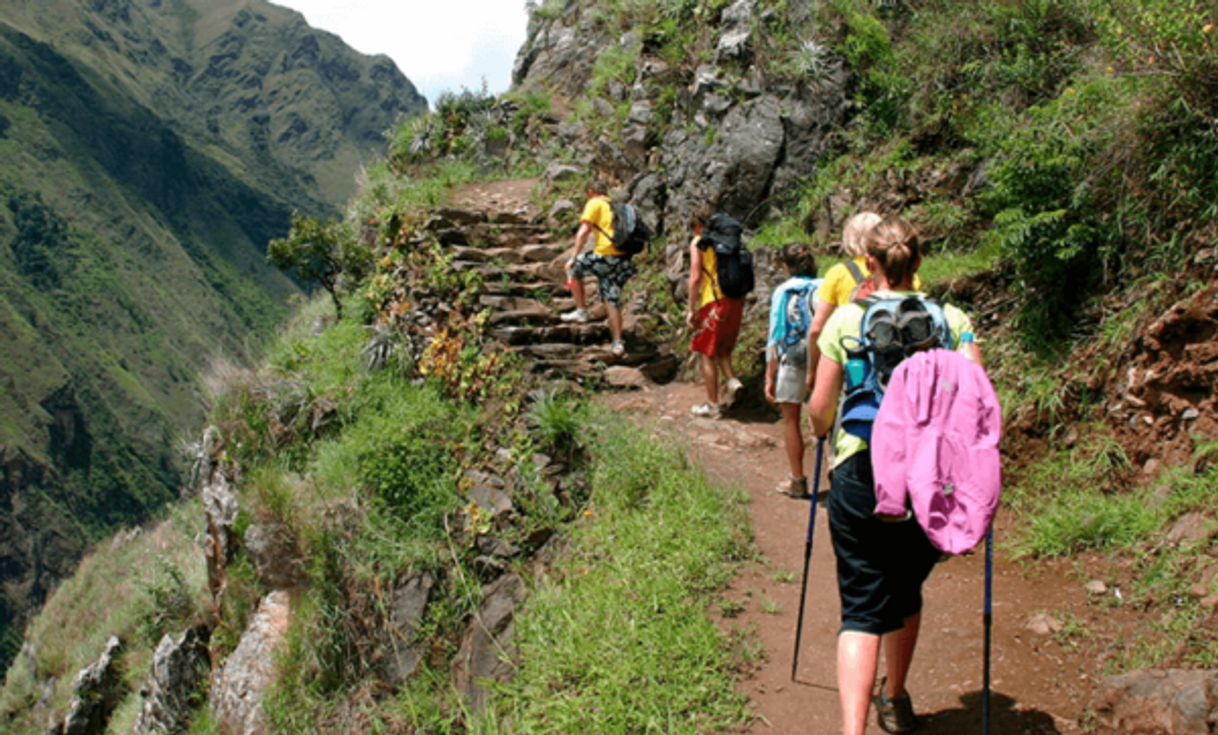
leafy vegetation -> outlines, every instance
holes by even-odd
[[[334,222],[324,222],[293,212],[291,228],[287,237],[269,242],[267,260],[280,269],[292,272],[304,282],[317,282],[330,296],[340,319],[342,315],[341,289],[345,283],[355,284],[361,282],[371,265],[372,255],[368,248],[343,232],[344,224]]]

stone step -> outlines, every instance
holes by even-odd
[[[453,245],[450,250],[455,260],[472,262],[489,263],[500,261],[509,265],[531,263],[540,263],[552,261],[562,255],[564,251],[560,246],[534,243],[514,248],[497,247],[493,248],[480,248],[463,245]]]
[[[614,370],[637,370],[646,380],[657,383],[665,383],[671,381],[676,375],[680,367],[680,361],[675,355],[669,354],[654,356],[648,360],[631,360],[629,353],[621,358],[615,358],[605,350],[606,358],[602,359],[583,353],[577,357],[567,357],[561,356],[550,358],[540,356],[527,365],[531,373],[557,377],[606,377],[608,372]]]
[[[510,281],[506,283],[495,279],[490,279],[483,283],[483,297],[536,298],[538,294],[543,294],[547,297],[566,297],[570,293],[564,284],[553,281],[539,279],[525,282]]]
[[[528,326],[562,324],[559,314],[547,308],[541,309],[525,309],[505,311],[496,311],[491,313],[487,323],[491,326]]]
[[[489,331],[493,336],[514,347],[518,346],[543,344],[559,342],[582,345],[603,343],[607,346],[610,339],[610,332],[607,322],[578,324],[562,323],[553,326],[537,327],[518,327],[510,326],[493,328]]]
[[[547,277],[543,270],[547,267],[548,263],[509,264],[505,266],[492,263],[467,260],[455,260],[451,262],[453,268],[459,270],[473,270],[478,272],[486,279],[500,279],[506,275],[509,279],[533,281]]]

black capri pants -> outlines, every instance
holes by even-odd
[[[901,629],[906,619],[920,612],[923,604],[922,586],[941,555],[930,542],[922,528],[912,516],[907,521],[895,522],[880,521],[875,514],[876,501],[870,451],[866,450],[849,457],[832,472],[832,489],[828,502],[830,533],[835,552],[842,620],[841,632],[852,631],[880,635]]]

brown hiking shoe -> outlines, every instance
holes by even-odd
[[[896,734],[912,732],[918,728],[919,723],[914,713],[910,696],[907,691],[898,697],[890,698],[883,693],[885,681],[881,680],[879,693],[874,696],[872,701],[877,710],[877,718],[880,728],[886,732]]]
[[[796,499],[807,500],[811,497],[808,492],[807,477],[794,478],[789,476],[787,479],[779,483],[775,489],[777,493]]]

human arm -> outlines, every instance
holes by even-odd
[[[834,304],[817,296],[815,300],[815,311],[808,335],[808,358],[806,374],[806,387],[810,393],[813,389],[817,377],[816,372],[821,354],[818,343],[819,337],[823,333],[825,325],[836,308]]]
[[[827,436],[832,426],[838,398],[843,384],[843,366],[822,354],[818,360],[813,392],[809,405],[809,417],[814,436],[820,438]]]
[[[765,396],[767,401],[772,404],[776,404],[775,388],[775,384],[778,362],[778,358],[769,358],[766,364],[765,391]]]
[[[692,330],[694,326],[694,319],[698,309],[701,293],[701,282],[703,275],[703,263],[702,252],[697,246],[697,238],[690,243],[690,274],[688,284],[688,305],[686,319],[687,326]]]
[[[978,345],[975,341],[965,347],[965,350],[971,350],[971,355],[969,352],[965,352],[966,357],[970,357],[973,362],[984,369],[981,352]]]
[[[588,239],[593,233],[592,225],[586,221],[582,221],[575,236],[576,254],[577,255],[585,250]]]

